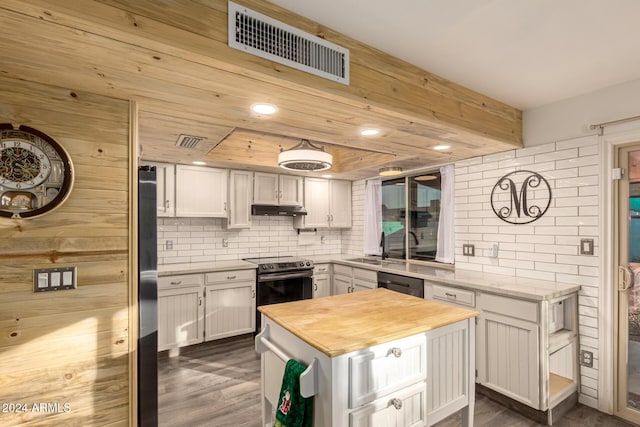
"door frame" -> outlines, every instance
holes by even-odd
[[[601,283],[599,295],[599,302],[600,312],[598,321],[599,339],[598,399],[597,410],[614,415],[618,399],[617,392],[617,315],[617,265],[614,265],[614,244],[616,240],[614,232],[614,211],[615,197],[613,189],[615,183],[611,178],[614,165],[614,158],[618,146],[640,141],[640,122],[630,122],[623,124],[607,127],[598,139],[602,161],[600,186],[601,196],[600,214],[601,220],[600,228],[601,242]]]

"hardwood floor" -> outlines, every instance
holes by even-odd
[[[170,359],[166,351],[159,355],[159,426],[164,427],[187,427],[204,426],[227,427],[260,427],[261,410],[259,403],[260,371],[260,357],[255,352],[252,334],[239,337],[182,348],[179,356]],[[541,425],[484,396],[478,395],[476,400],[474,425],[478,427],[537,427]],[[633,425],[579,404],[555,424],[561,427],[627,427]],[[456,414],[438,423],[437,427],[461,426],[460,414]]]

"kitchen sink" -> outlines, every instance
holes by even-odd
[[[368,264],[373,265],[387,265],[391,263],[398,263],[398,261],[384,260],[383,260],[379,258],[369,257],[359,257],[357,258],[353,258],[345,259],[345,261],[355,262]]]

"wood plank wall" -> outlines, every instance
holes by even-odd
[[[0,392],[0,403],[27,405],[27,411],[15,413],[0,412],[0,426],[52,426],[127,425],[129,417],[129,266],[129,102],[74,90],[0,77],[0,123],[26,124],[50,135],[69,152],[75,168],[75,183],[69,199],[58,209],[42,217],[26,220],[0,219]],[[78,290],[33,294],[33,269],[54,266],[77,266]],[[34,411],[33,404],[54,404],[41,412]]]

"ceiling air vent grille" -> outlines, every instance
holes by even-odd
[[[349,81],[349,50],[337,45],[234,3],[230,1],[228,5],[229,9],[229,46],[312,74],[348,85]]]
[[[177,138],[176,146],[183,148],[191,149],[195,149],[199,146],[202,141],[208,139],[204,137],[186,135],[182,134]]]

